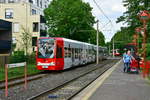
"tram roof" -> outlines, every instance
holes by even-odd
[[[96,45],[88,43],[75,40],[67,39],[68,38],[56,37],[40,37],[40,39],[52,38],[57,39],[62,39],[62,40],[74,43],[81,43],[79,44],[83,43],[81,44],[91,45],[95,47],[98,47]],[[105,48],[107,47],[98,46],[101,48]]]

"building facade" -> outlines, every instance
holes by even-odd
[[[15,50],[23,50],[24,48],[23,46],[24,42],[22,38],[23,38],[23,33],[27,32],[27,34],[28,32],[31,38],[28,40],[31,41],[29,46],[28,53],[31,53],[36,50],[36,40],[41,36],[46,36],[46,31],[44,30],[47,30],[43,16],[43,10],[48,7],[49,2],[50,4],[49,0],[0,0],[0,19],[6,20],[7,21],[12,22],[12,36],[13,44],[15,44]]]
[[[33,5],[38,7],[39,8],[43,9],[47,8],[50,2],[50,0],[0,0],[0,3],[15,3],[24,2],[29,3]]]

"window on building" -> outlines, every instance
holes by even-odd
[[[33,3],[33,0],[29,0],[30,3]]]
[[[14,0],[8,0],[8,3],[14,3]]]
[[[0,0],[0,3],[5,3],[7,1],[4,0]]]
[[[39,0],[37,0],[37,5],[39,8]]]
[[[42,1],[40,1],[40,6],[42,9]]]
[[[17,41],[15,37],[12,38],[12,43],[15,44],[16,44]]]
[[[37,46],[37,37],[32,37],[32,46]]]
[[[13,32],[19,32],[19,23],[14,23],[13,26]]]
[[[33,25],[33,32],[38,32],[39,30],[39,23],[38,22],[34,22]]]
[[[13,9],[9,8],[5,9],[5,17],[6,19],[10,19],[13,18]]]
[[[32,15],[36,15],[36,10],[34,9],[32,9]]]

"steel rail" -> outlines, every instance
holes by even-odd
[[[107,62],[103,63],[105,64],[99,65],[102,67],[95,68],[89,71],[87,71],[83,74],[79,76],[64,83],[60,85],[53,88],[54,89],[49,89],[42,92],[27,99],[28,100],[36,100],[41,97],[48,93],[52,93],[54,91],[60,90],[58,89],[61,88],[76,80],[86,75],[99,69],[101,69],[105,66],[107,66],[105,65],[109,63]],[[79,91],[70,97],[68,98],[70,99],[80,92],[81,91],[91,83],[95,80],[97,79],[95,79],[87,85]],[[109,69],[111,67],[107,68],[106,70],[102,70],[104,71],[99,75],[98,76],[102,75],[105,71]],[[95,66],[97,66],[96,64]],[[96,78],[98,78],[97,76]],[[110,63],[110,60],[109,61]]]

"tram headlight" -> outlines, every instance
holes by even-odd
[[[55,62],[45,63],[38,62],[38,64],[36,65],[41,66],[54,66],[55,64]]]
[[[53,66],[55,65],[55,62],[51,62],[50,65]]]

